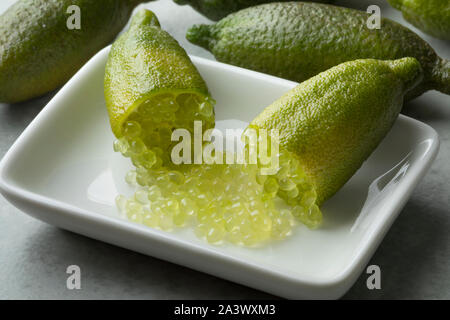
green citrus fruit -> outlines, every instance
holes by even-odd
[[[138,163],[144,161],[141,156],[145,149],[156,149],[156,154],[167,160],[172,146],[171,135],[174,129],[184,128],[192,132],[195,120],[202,121],[204,130],[214,127],[214,102],[203,79],[185,51],[168,33],[161,29],[157,18],[151,11],[142,10],[133,17],[130,28],[112,46],[106,66],[104,85],[105,100],[113,132],[119,140],[116,146],[116,150],[124,150],[131,146],[129,152],[137,157],[132,161]]]
[[[411,99],[428,90],[435,89],[450,95],[450,62],[437,56],[433,48],[408,28],[388,19],[381,19],[381,29],[369,29],[367,25],[370,14],[361,11],[330,5],[315,3],[289,2],[287,3],[271,3],[245,9],[231,15],[212,25],[199,25],[191,27],[187,34],[188,40],[211,51],[219,61],[262,72],[299,82],[306,80],[319,73],[346,61],[370,58],[384,60],[391,60],[407,57],[414,57],[420,62],[424,71],[423,82],[407,95],[407,99]]]
[[[382,61],[370,59],[347,62],[332,68],[300,84],[268,107],[252,121],[250,127],[258,129],[277,129],[279,133],[279,145],[285,160],[279,162],[288,164],[281,176],[276,175],[278,186],[285,185],[292,189],[295,183],[300,191],[306,188],[316,194],[316,204],[320,205],[340,189],[354,174],[379,144],[392,127],[402,107],[404,95],[413,88],[422,78],[422,68],[415,58],[404,58],[397,60]],[[301,201],[302,192],[291,197],[286,193],[280,194],[284,199],[292,202]]]

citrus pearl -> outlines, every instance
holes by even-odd
[[[127,173],[125,177],[125,181],[130,185],[136,185],[136,171],[132,170]]]
[[[128,142],[125,138],[120,138],[122,139],[115,140],[113,146],[113,148],[115,152],[119,152],[123,154],[124,154],[128,151],[129,147],[129,143]]]
[[[278,191],[279,187],[278,183],[277,182],[275,178],[269,177],[265,182],[264,187],[266,192],[269,193],[273,193]]]
[[[124,135],[128,138],[135,138],[140,136],[141,132],[141,127],[139,123],[135,121],[127,121],[123,126],[123,131]]]
[[[148,194],[145,190],[138,190],[137,192],[136,190],[135,197],[136,201],[137,201],[142,204],[147,204],[149,203]]]
[[[143,213],[142,223],[147,226],[150,227],[154,228],[158,227],[160,222],[160,218],[157,214],[153,212],[149,209],[148,208],[144,208]]]
[[[143,210],[142,205],[137,202],[130,200],[129,200],[126,205],[127,216],[129,220],[136,223],[140,223],[142,222],[142,218]]]
[[[125,196],[121,195],[120,195],[116,197],[115,201],[118,208],[121,213],[125,212],[126,208],[127,200]]]
[[[139,154],[143,153],[146,149],[145,145],[141,139],[134,139],[136,140],[132,140],[130,144],[129,151],[133,154]]]

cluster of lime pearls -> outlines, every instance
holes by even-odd
[[[170,155],[172,148],[176,143],[171,140],[173,130],[182,128],[187,130],[192,133],[194,129],[194,121],[201,121],[202,127],[208,129],[214,127],[214,101],[208,97],[203,97],[193,93],[162,93],[153,96],[145,101],[129,115],[122,129],[123,136],[114,142],[114,151],[122,153],[125,157],[129,157],[134,165],[138,168],[140,167],[157,169],[163,166],[167,166],[171,164]]]
[[[177,227],[190,226],[194,227],[195,233],[199,238],[205,239],[210,243],[217,244],[227,241],[235,244],[247,246],[255,246],[273,239],[281,240],[290,235],[296,220],[288,209],[279,209],[275,198],[267,197],[263,185],[258,183],[258,167],[254,165],[214,165],[186,165],[175,171],[165,168],[161,170],[142,170],[138,168],[127,175],[127,182],[138,189],[132,198],[128,199],[123,196],[118,196],[116,200],[120,211],[130,220],[147,226],[164,230],[170,230]],[[147,181],[144,186],[137,181]]]
[[[197,236],[213,244],[219,244],[225,241],[244,246],[256,246],[271,240],[281,240],[292,234],[292,230],[297,218],[309,227],[316,227],[321,219],[321,214],[315,203],[315,192],[307,180],[298,162],[292,154],[283,151],[277,154],[279,165],[275,174],[268,176],[262,175],[259,164],[174,165],[170,159],[171,149],[177,142],[170,141],[173,129],[184,128],[193,133],[195,121],[202,120],[202,126],[208,128],[214,127],[213,101],[193,94],[184,93],[176,96],[171,94],[161,94],[146,101],[130,114],[123,126],[123,136],[114,142],[114,150],[131,159],[135,169],[128,172],[125,178],[126,182],[137,190],[130,199],[120,194],[115,201],[121,213],[131,221],[150,227],[168,231],[176,228],[188,226],[193,227]],[[219,157],[228,158],[225,154],[220,153]]]
[[[271,139],[270,134],[260,136],[258,128],[249,128],[244,133],[243,138],[249,129],[257,130],[257,139],[252,140],[250,139],[245,140],[246,157],[250,158],[249,151],[251,150],[257,153],[256,159],[259,169],[272,167],[275,159],[274,173],[267,175],[258,174],[258,182],[264,186],[264,190],[270,198],[277,196],[284,200],[291,208],[291,212],[297,219],[310,228],[317,228],[322,221],[322,214],[316,203],[317,196],[314,185],[310,181],[304,171],[298,158],[292,153],[284,149],[275,141]],[[261,158],[262,154],[270,158],[272,150],[276,145],[276,151],[275,158],[271,158],[269,163],[262,164]]]

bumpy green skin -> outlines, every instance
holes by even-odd
[[[236,11],[253,6],[266,3],[275,2],[287,2],[292,0],[228,0],[173,0],[178,4],[183,5],[188,4],[196,10],[213,21],[217,21]],[[328,3],[334,0],[310,0],[316,2]]]
[[[0,101],[10,103],[19,102],[42,95],[59,87],[72,77],[77,70],[94,54],[113,40],[127,22],[134,7],[142,1],[136,0],[19,0],[0,16]],[[77,5],[81,10],[81,30],[69,30],[67,26],[67,19],[71,16],[66,11],[70,5]]]
[[[450,1],[446,0],[387,0],[391,5],[402,12],[404,19],[423,31],[435,37],[450,41]]]
[[[210,97],[207,86],[196,68],[185,51],[173,37],[161,28],[157,19],[153,12],[146,10],[140,10],[132,19],[130,29],[115,41],[110,52],[106,67],[104,83],[104,93],[113,132],[119,139],[122,135],[122,122],[134,109],[154,94],[166,92],[193,92],[205,97]]]
[[[278,129],[280,134],[280,146],[292,152],[299,157],[306,173],[315,184],[318,197],[317,203],[320,204],[340,189],[370,155],[389,131],[401,110],[404,94],[418,83],[422,77],[422,68],[415,58],[404,58],[399,60],[383,61],[370,59],[353,61],[341,64],[302,83],[268,107],[252,121],[251,125],[259,128]]]
[[[300,82],[343,62],[368,58],[390,60],[405,57],[415,57],[421,64],[425,73],[424,82],[407,96],[409,100],[431,89],[436,89],[450,95],[450,63],[446,60],[440,59],[431,47],[412,31],[388,19],[383,19],[381,29],[370,30],[367,26],[368,14],[361,11],[329,5],[313,3],[291,2],[287,3],[271,3],[242,10],[227,17],[213,25],[197,25],[190,28],[187,34],[188,40],[211,51],[219,61],[262,72]]]

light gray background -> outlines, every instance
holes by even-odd
[[[243,299],[247,298],[258,299],[277,298],[267,294],[179,266],[90,239],[47,225],[29,217],[13,207],[0,196],[0,299]],[[382,290],[369,291],[366,287],[367,274],[363,274],[344,298],[353,299],[423,299],[450,299],[450,97],[434,92],[430,92],[409,104],[404,113],[428,124],[437,130],[441,138],[441,151],[427,176],[423,179],[370,262],[381,266],[382,276]],[[188,43],[184,38],[187,27],[194,23],[209,22],[187,6],[177,6],[170,0],[161,0],[144,5],[156,12],[164,28],[177,38],[190,54],[213,58],[209,53]],[[53,93],[44,97],[16,105],[0,104],[0,156],[3,156],[23,130],[52,97]],[[337,4],[346,5],[365,10],[372,3],[380,6],[384,15],[393,18],[411,27],[382,0],[357,0],[351,1],[337,0]],[[78,264],[82,270],[82,290],[66,290],[66,267],[72,264]],[[450,59],[450,43],[434,39],[413,28],[436,49],[441,56]],[[16,0],[1,0],[0,13],[4,10]]]

